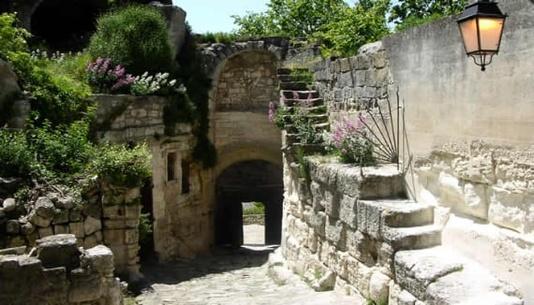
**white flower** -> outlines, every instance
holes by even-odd
[[[171,87],[175,86],[176,82],[176,80],[174,79],[169,82],[169,86],[171,86]]]

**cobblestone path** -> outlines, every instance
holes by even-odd
[[[296,276],[287,285],[279,286],[267,275],[267,263],[268,251],[264,248],[256,248],[252,250],[242,249],[222,252],[212,257],[199,259],[189,262],[183,262],[145,267],[143,271],[150,285],[137,298],[138,303],[144,305],[350,305],[362,305],[361,301],[352,297],[342,296],[334,292],[315,292]]]

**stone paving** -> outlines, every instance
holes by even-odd
[[[360,305],[365,303],[354,297],[344,296],[334,292],[315,292],[297,277],[291,278],[288,284],[279,287],[267,274],[267,260],[272,248],[266,247],[245,247],[235,250],[219,250],[217,254],[212,257],[202,258],[191,261],[178,262],[162,265],[153,265],[145,267],[143,271],[149,284],[136,299],[139,304],[144,305],[331,305]]]

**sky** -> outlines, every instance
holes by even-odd
[[[256,12],[266,11],[266,5],[270,0],[173,0],[174,4],[184,9],[187,13],[187,19],[195,33],[216,32],[229,32],[235,28],[233,22],[232,15],[244,15],[247,11]]]
[[[229,32],[235,29],[231,15],[243,15],[248,12],[260,12],[266,10],[269,0],[173,0],[174,4],[184,9],[187,13],[187,19],[195,33],[216,32]],[[354,0],[351,0],[347,2],[354,3]]]

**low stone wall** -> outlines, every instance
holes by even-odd
[[[19,202],[13,198],[4,199],[0,212],[0,248],[25,247],[30,248],[36,245],[37,239],[59,234],[71,234],[75,236],[78,245],[87,248],[91,248],[101,244],[109,245],[115,255],[116,269],[117,273],[134,281],[139,276],[138,253],[138,228],[140,216],[140,195],[139,188],[121,188],[102,184],[92,188],[79,198],[75,198],[69,195],[64,196],[59,192],[50,192],[46,194],[28,202]]]
[[[98,137],[105,141],[116,142],[141,141],[148,138],[162,136],[165,134],[165,127],[163,119],[163,111],[168,102],[168,98],[157,96],[108,95],[94,95],[93,98],[97,104],[97,111],[95,116],[97,133]]]
[[[331,117],[339,112],[356,111],[370,108],[378,104],[382,104],[388,97],[388,87],[391,83],[388,57],[381,42],[377,42],[363,46],[357,55],[349,58],[343,58],[332,60],[325,60],[318,63],[313,67],[315,84],[314,85],[326,102]]]
[[[61,305],[123,305],[121,289],[119,280],[114,277],[113,253],[104,246],[98,246],[88,249],[78,248],[75,235],[56,235],[37,240],[37,247],[33,249],[29,255],[20,253],[20,249],[13,249],[0,251],[0,304],[13,305],[25,305],[29,304],[40,305],[56,304]]]

